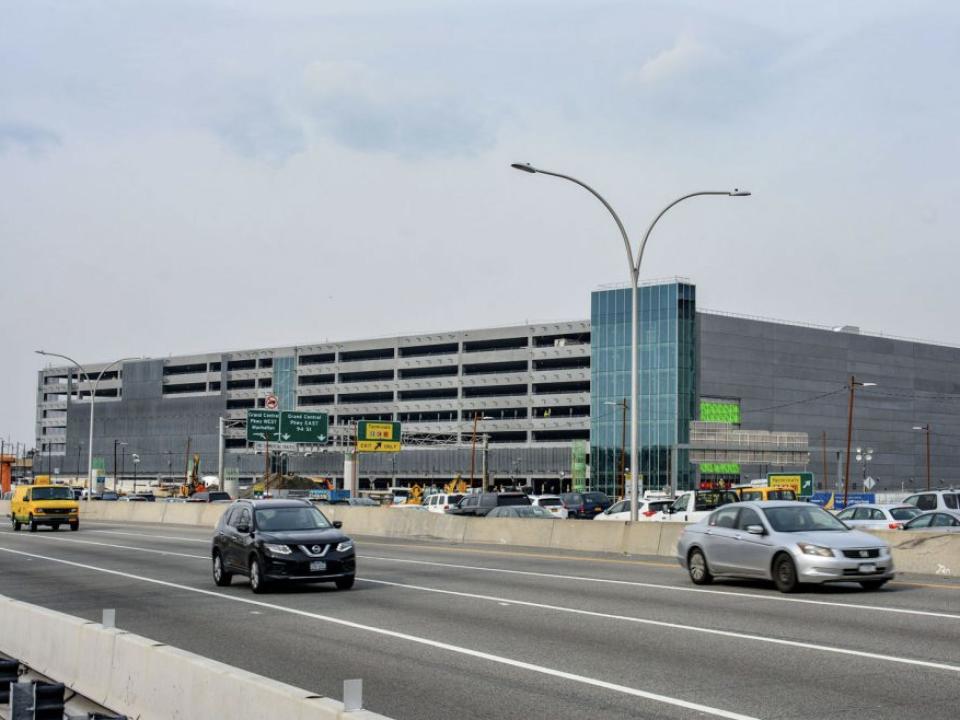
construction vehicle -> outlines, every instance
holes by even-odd
[[[206,490],[206,486],[199,474],[201,459],[199,454],[193,454],[193,460],[192,467],[188,476],[184,484],[179,487],[178,496],[185,498],[190,497],[196,493],[201,492]]]

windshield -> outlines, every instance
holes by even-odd
[[[530,505],[531,503],[528,497],[522,494],[503,494],[499,496],[498,505],[503,506]]]
[[[562,506],[562,501],[558,498],[542,498],[538,501],[540,506]]]
[[[71,489],[67,487],[57,486],[47,486],[45,487],[33,487],[31,494],[32,500],[74,500],[74,495]]]
[[[526,507],[516,507],[511,511],[519,517],[554,517],[546,510],[539,506],[528,506]]]
[[[846,531],[850,529],[831,514],[818,507],[810,505],[811,506],[794,506],[771,508],[763,508],[763,512],[767,517],[774,531],[779,532],[838,531]]]
[[[600,503],[601,504],[607,502],[608,498],[605,494],[597,492],[589,492],[584,494],[584,498],[586,502]]]
[[[894,520],[903,521],[909,520],[917,516],[920,512],[916,507],[898,507],[890,510],[890,513]]]
[[[740,501],[735,492],[730,491],[704,491],[696,493],[694,511],[701,511],[712,510],[726,504]]]
[[[257,528],[263,531],[281,531],[327,529],[332,526],[323,514],[315,507],[287,507],[256,509],[256,516]]]

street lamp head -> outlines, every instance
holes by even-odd
[[[864,382],[859,384],[863,387],[873,387],[877,386],[877,383],[873,382]]]
[[[512,168],[523,171],[529,173],[534,174],[539,171],[529,163],[512,163],[511,166]]]
[[[745,197],[753,195],[750,191],[743,190],[737,189],[739,188],[734,188],[734,190],[727,194],[732,197]]]

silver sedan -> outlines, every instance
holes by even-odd
[[[949,510],[926,512],[917,516],[903,526],[903,530],[908,531],[920,531],[945,532],[951,533],[960,532],[960,512]]]
[[[781,592],[793,592],[803,583],[857,582],[866,590],[877,590],[896,574],[888,544],[869,534],[849,528],[831,514],[812,504],[799,502],[742,502],[721,507],[699,522],[686,527],[677,544],[677,560],[688,572],[693,583],[700,585],[711,583],[715,576],[771,579]]]

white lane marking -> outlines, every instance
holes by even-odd
[[[960,667],[948,664],[817,644],[716,629],[580,609],[501,597],[447,590],[387,581],[358,576],[357,581],[420,591],[494,602],[504,605],[508,604],[617,621],[622,621],[677,630],[689,631],[743,640],[753,641],[817,651],[848,655],[877,660],[911,665],[960,673]]]
[[[424,565],[485,572],[530,576],[567,581],[573,581],[619,585],[660,590],[708,594],[771,601],[827,606],[851,609],[893,613],[960,620],[960,615],[912,609],[820,600],[785,597],[755,593],[717,590],[633,581],[558,574],[436,562],[357,554],[358,558],[398,563]]]
[[[648,625],[768,643],[819,651],[850,655],[872,659],[960,672],[960,667],[946,664],[815,644],[702,627],[600,612],[494,596],[462,592],[360,577],[359,581],[414,590],[496,602],[502,606],[515,605],[594,617],[610,620],[619,620]],[[148,550],[143,548],[44,535],[31,537],[71,543],[77,543],[181,556],[193,559],[208,560],[206,556]]]
[[[38,535],[26,536],[31,539],[36,539],[56,541],[73,544],[81,544],[99,546],[121,549],[131,550],[148,553],[205,560],[210,560],[207,556],[194,555],[168,551],[164,551],[140,547],[97,542],[46,534]]]
[[[754,717],[705,705],[584,676],[451,644],[410,635],[399,632],[276,604],[156,579],[101,567],[0,547],[0,552],[49,561],[79,568],[154,584],[178,590],[191,592],[308,618],[410,642],[536,673],[583,684],[623,694],[731,720],[759,720]]]
[[[558,580],[610,584],[661,590],[729,596],[774,602],[782,602],[824,606],[938,618],[960,620],[960,614],[955,614],[904,608],[879,606],[855,603],[808,599],[764,594],[689,587],[643,582],[558,574],[427,561],[358,554],[357,558],[390,562],[452,568],[457,569],[538,577]],[[91,530],[87,532],[108,533],[143,538],[148,537],[194,543],[210,544],[210,540],[130,533],[119,531]]]

